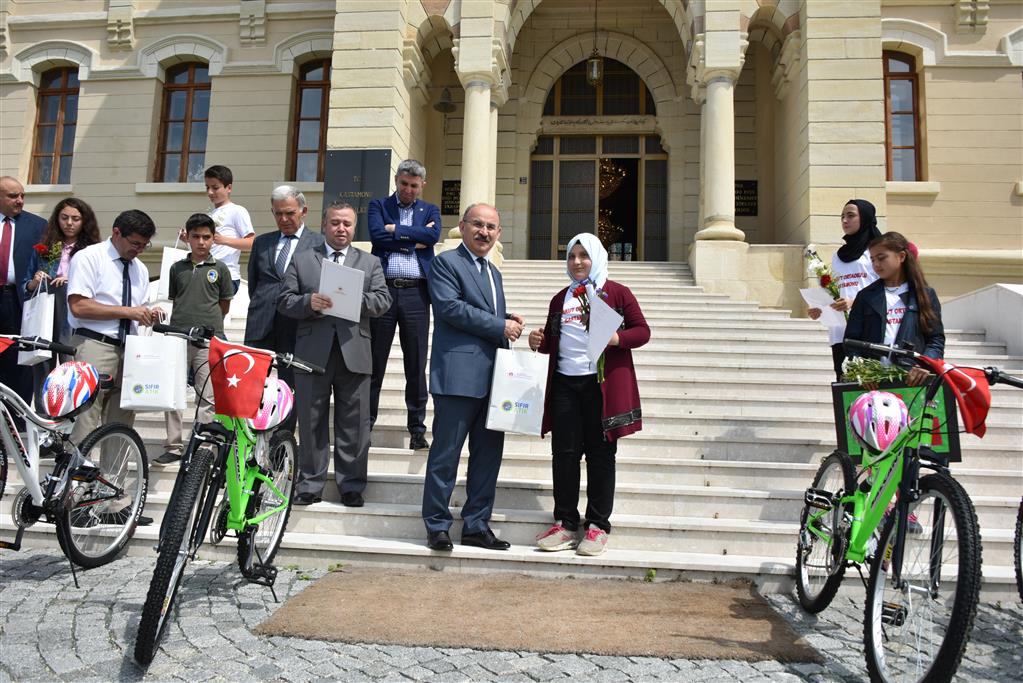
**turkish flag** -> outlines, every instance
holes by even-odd
[[[8,338],[4,337],[0,337],[0,353],[2,353],[15,343],[13,339]]]
[[[941,374],[945,383],[950,387],[957,401],[965,430],[982,438],[986,432],[985,422],[991,403],[990,389],[984,371],[978,368],[958,367],[939,359],[920,357],[936,373]]]
[[[215,337],[210,340],[209,353],[209,363],[214,395],[215,412],[223,416],[246,418],[254,418],[258,412],[264,388],[264,384],[274,357],[273,353],[266,350],[225,342]]]

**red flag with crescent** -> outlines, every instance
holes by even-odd
[[[264,384],[274,357],[272,353],[261,349],[225,342],[215,337],[210,341],[209,352],[210,380],[213,386],[215,410],[217,414],[233,417],[252,418],[257,415],[264,389]]]

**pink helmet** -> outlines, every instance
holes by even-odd
[[[294,408],[294,396],[292,390],[285,381],[275,377],[268,377],[264,386],[264,390],[259,409],[255,417],[249,420],[250,426],[257,431],[264,431],[276,427],[288,417]]]
[[[82,361],[69,361],[59,365],[51,371],[44,381],[43,388],[43,395],[46,413],[52,418],[67,418],[78,414],[90,406],[98,394],[99,376],[95,366]]]
[[[854,434],[861,443],[872,451],[881,452],[888,448],[902,430],[909,422],[908,410],[903,400],[891,392],[871,391],[858,396],[849,409],[848,420]]]

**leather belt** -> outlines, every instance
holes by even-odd
[[[115,337],[112,337],[99,333],[87,328],[74,328],[71,334],[76,335],[110,345],[118,347],[123,347],[124,344]]]
[[[396,288],[411,288],[420,286],[426,283],[426,279],[412,279],[390,278],[385,280],[388,286]]]

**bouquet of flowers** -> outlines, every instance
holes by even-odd
[[[841,298],[840,291],[838,284],[834,279],[831,268],[820,258],[815,249],[815,245],[809,244],[804,251],[804,256],[807,261],[808,271],[809,275],[817,278],[820,286],[828,291],[836,301]]]
[[[588,297],[587,284],[592,284],[589,280],[585,280],[572,289],[572,294],[580,301],[581,317],[585,329],[589,333],[589,325],[590,305]],[[605,379],[605,356],[602,352],[597,362],[597,375],[598,383],[603,383]],[[594,290],[597,296],[605,297],[604,293],[599,290]]]
[[[56,241],[49,247],[42,243],[35,244],[33,248],[41,260],[45,261],[46,265],[45,270],[51,278],[55,277],[62,257],[63,245],[62,241]]]
[[[897,365],[883,363],[880,359],[856,357],[845,359],[842,364],[843,380],[847,382],[855,382],[861,385],[870,384],[878,384],[884,382],[901,382],[907,377],[907,370]]]

